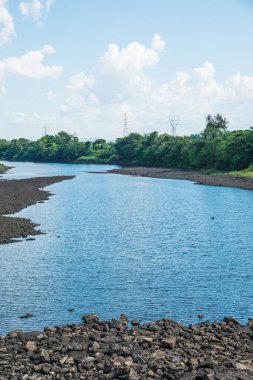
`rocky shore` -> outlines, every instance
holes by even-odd
[[[83,379],[90,380],[123,379],[136,380],[140,379],[225,380],[246,380],[253,379],[253,322],[251,318],[246,326],[241,325],[233,317],[227,317],[221,322],[210,323],[206,322],[188,326],[165,319],[150,323],[141,324],[137,321],[132,321],[133,326],[129,327],[128,318],[122,314],[119,320],[102,321],[95,315],[84,315],[82,324],[60,326],[52,328],[45,328],[43,332],[23,332],[18,330],[0,338],[0,380],[57,379]]]
[[[29,220],[23,218],[11,217],[5,216],[7,215],[15,213],[25,208],[38,202],[42,202],[48,199],[51,194],[49,191],[42,190],[43,187],[65,180],[74,178],[72,176],[56,176],[52,177],[41,177],[28,179],[12,180],[0,180],[0,244],[4,244],[13,242],[18,238],[26,238],[31,235],[36,235],[42,233],[34,228],[37,226]]]
[[[195,183],[200,184],[215,186],[235,187],[249,190],[253,190],[253,178],[246,178],[227,175],[210,175],[192,171],[188,171],[172,169],[160,168],[138,167],[131,167],[129,168],[113,169],[106,172],[107,173],[119,174],[135,176],[148,177],[154,178],[173,179],[178,179],[194,181]]]

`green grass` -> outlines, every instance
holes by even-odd
[[[97,164],[103,164],[110,163],[110,159],[106,158],[100,158],[96,156],[80,156],[76,161],[76,163],[85,163],[90,164],[88,163]]]
[[[227,174],[233,176],[248,178],[253,178],[253,164],[249,166],[249,168],[243,170],[237,171],[232,171],[225,174]]]

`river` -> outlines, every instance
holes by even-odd
[[[29,218],[47,234],[36,236],[34,241],[26,241],[0,246],[0,336],[14,329],[31,330],[71,322],[80,322],[83,314],[96,313],[103,319],[118,317],[122,311],[132,318],[138,318],[147,321],[168,317],[186,323],[196,322],[200,313],[206,320],[217,320],[231,314],[243,322],[253,315],[253,191],[230,188],[196,185],[190,181],[141,178],[110,174],[106,175],[87,173],[87,171],[102,171],[113,167],[102,165],[81,165],[26,163],[10,163],[14,167],[4,178],[20,178],[55,175],[77,175],[74,179],[55,184],[47,188],[54,194],[49,201],[29,207],[16,215]],[[23,313],[33,313],[33,318],[25,320],[18,318]],[[70,314],[69,308],[75,309]]]

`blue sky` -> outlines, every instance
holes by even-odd
[[[20,137],[37,138],[41,136],[43,126],[47,124],[49,132],[56,133],[61,130],[77,134],[81,139],[103,137],[110,139],[121,136],[123,131],[123,114],[127,112],[129,131],[144,133],[153,131],[170,132],[169,117],[179,117],[178,135],[200,132],[204,127],[204,119],[207,114],[221,112],[230,122],[230,129],[246,129],[253,124],[253,0],[94,0],[0,0],[0,138],[16,138]]]

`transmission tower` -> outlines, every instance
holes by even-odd
[[[124,116],[124,122],[123,131],[123,135],[124,137],[128,136],[129,132],[128,129],[128,123],[127,114],[125,111]]]
[[[46,125],[42,127],[42,136],[47,136],[48,134],[48,129],[47,125]]]
[[[178,118],[169,118],[169,121],[171,126],[172,132],[172,136],[175,136],[176,134],[176,129],[179,123],[180,119]]]

